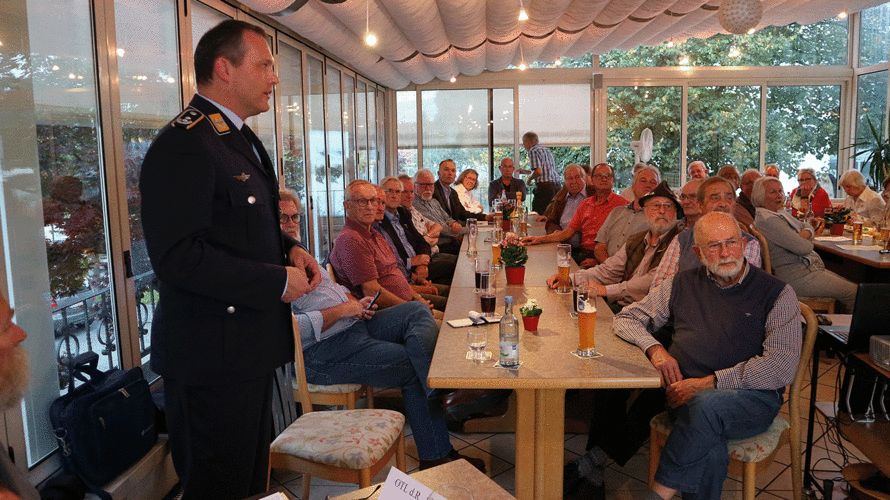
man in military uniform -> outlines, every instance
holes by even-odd
[[[265,490],[271,430],[271,403],[274,369],[292,360],[294,350],[289,303],[315,288],[321,280],[316,260],[280,230],[277,174],[261,142],[243,120],[268,110],[273,87],[279,82],[263,30],[241,21],[224,21],[202,37],[194,54],[198,93],[185,111],[160,132],[145,157],[140,182],[143,222],[149,256],[160,284],[160,298],[152,324],[152,368],[164,377],[167,417],[173,460],[183,486],[184,498],[240,499]]]

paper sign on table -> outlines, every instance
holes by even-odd
[[[392,467],[386,479],[382,490],[378,498],[381,500],[447,500],[434,493],[432,489],[422,484],[405,473],[399,470],[395,467]]]

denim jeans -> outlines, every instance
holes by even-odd
[[[769,427],[781,407],[783,400],[780,390],[731,390],[707,389],[696,394],[684,405],[671,411],[674,421],[673,428],[663,448],[655,479],[661,485],[684,492],[683,498],[704,499],[720,499],[729,463],[727,440],[748,438],[763,432]]]
[[[420,302],[409,302],[375,312],[373,319],[357,322],[348,329],[309,347],[304,352],[307,381],[314,384],[325,385],[352,383],[366,384],[379,387],[401,387],[407,415],[421,460],[433,460],[446,456],[452,449],[445,421],[440,417],[431,417],[426,400],[436,393],[427,386],[426,381],[438,334],[438,328],[428,307]]]

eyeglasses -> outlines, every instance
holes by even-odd
[[[404,191],[401,189],[383,189],[384,192],[388,194],[400,194]]]
[[[353,203],[362,208],[366,208],[370,205],[377,205],[384,202],[379,198],[375,198],[367,199],[360,198],[356,199],[347,200]]]
[[[815,178],[811,177],[807,178],[801,178],[799,179],[799,183],[808,182],[815,182],[816,180]]]
[[[682,194],[679,196],[680,200],[693,200],[697,198],[697,195],[694,193],[690,194]]]
[[[280,224],[286,224],[290,222],[294,224],[299,224],[300,220],[300,215],[296,214],[289,216],[286,214],[281,214],[279,218]]]
[[[650,203],[646,204],[645,209],[654,209],[655,211],[659,211],[663,210],[666,211],[671,210],[675,208],[673,203]]]
[[[723,252],[724,247],[730,251],[739,249],[741,246],[741,240],[733,238],[722,241],[709,243],[705,247],[707,253],[711,255],[718,255]]]
[[[436,183],[425,183],[417,182],[416,185],[421,187],[422,188],[433,188],[435,184]]]
[[[592,177],[597,180],[605,180],[613,178],[613,175],[597,174],[593,174]]]

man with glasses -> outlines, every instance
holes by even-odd
[[[468,232],[466,228],[448,214],[442,206],[434,197],[436,181],[432,172],[426,169],[419,169],[414,176],[415,194],[413,205],[426,219],[443,227],[438,243],[440,250],[455,255],[459,253],[462,235]]]
[[[346,217],[343,229],[336,239],[329,258],[339,281],[357,298],[372,296],[381,291],[377,303],[382,309],[414,300],[424,303],[432,309],[432,305],[412,289],[408,281],[399,269],[395,255],[382,235],[371,228],[377,219],[378,208],[384,201],[378,197],[377,187],[365,180],[356,180],[347,185],[345,205]]]
[[[612,459],[622,467],[634,456],[649,436],[649,420],[664,409],[664,394],[662,390],[604,389],[594,391],[594,403],[586,454],[567,464],[564,469],[564,498],[604,498],[603,479],[607,457]],[[586,280],[589,292],[606,298],[611,308],[616,311],[648,295],[654,273],[667,247],[680,230],[677,217],[683,213],[679,203],[667,182],[663,182],[641,200],[648,223],[648,230],[632,235],[617,253],[596,267],[575,274]],[[556,273],[547,280],[548,286],[555,289],[557,278]]]
[[[579,166],[568,166],[565,172],[567,195],[564,201],[555,200],[547,226],[551,227],[550,219],[556,221],[555,217],[561,205],[562,211],[557,222],[562,229],[540,237],[528,237],[523,240],[528,244],[534,245],[543,243],[571,241],[576,234],[580,233],[578,248],[573,246],[573,258],[583,267],[591,267],[600,263],[594,256],[595,240],[600,229],[613,210],[627,204],[627,200],[612,191],[614,177],[611,167],[607,164],[603,163],[595,166],[592,173],[593,183],[587,190],[590,194],[585,198],[578,200],[583,193],[583,172]],[[572,205],[577,203],[577,208],[571,213],[570,201]],[[571,201],[568,195],[577,190]]]
[[[692,227],[698,220],[702,216],[701,207],[698,202],[697,197],[697,191],[700,185],[704,181],[701,179],[692,179],[685,184],[680,190],[679,199],[682,210],[684,215],[681,223],[684,228]]]
[[[300,221],[301,203],[297,195],[293,190],[285,188],[280,188],[279,193],[280,200],[279,202],[280,214],[279,218],[282,231],[299,242],[301,241],[300,226]]]
[[[438,245],[439,237],[443,228],[440,224],[428,220],[418,211],[414,208],[413,204],[415,196],[415,188],[413,178],[406,174],[400,174],[398,178],[402,184],[401,207],[405,208],[411,215],[411,219],[415,228],[424,238],[431,247],[431,256],[440,253]]]
[[[611,210],[595,238],[594,257],[597,263],[602,263],[617,252],[631,235],[646,229],[647,224],[645,215],[639,202],[642,197],[653,191],[661,181],[659,170],[653,166],[647,165],[639,170],[635,176],[632,186],[635,200],[628,204]]]
[[[693,250],[702,265],[679,273],[657,286],[642,300],[631,305],[615,316],[612,329],[616,335],[639,346],[662,376],[673,427],[662,451],[653,487],[645,496],[647,500],[670,499],[679,491],[696,498],[720,498],[729,463],[727,440],[753,437],[768,429],[782,406],[784,387],[792,382],[799,360],[801,344],[801,318],[796,294],[790,286],[746,261],[743,254],[744,240],[736,221],[726,213],[708,213],[695,225]],[[671,321],[675,329],[668,342],[661,342],[652,335]]]
[[[736,220],[742,223],[748,228],[753,223],[755,214],[755,208],[751,200],[751,195],[754,184],[756,180],[763,176],[756,169],[748,169],[741,175],[740,182],[740,190],[733,213]]]
[[[513,177],[514,170],[514,164],[512,158],[506,157],[501,160],[499,168],[502,175],[498,178],[491,181],[488,190],[488,200],[489,204],[503,195],[508,199],[516,200],[516,192],[521,192],[523,202],[527,196],[527,188],[523,180]]]

